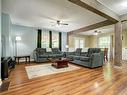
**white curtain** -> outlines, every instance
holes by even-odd
[[[53,31],[52,34],[52,48],[59,48],[59,32],[57,32]]]
[[[49,30],[43,29],[42,30],[42,39],[41,44],[42,48],[49,48]]]

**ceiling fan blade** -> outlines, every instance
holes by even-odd
[[[62,25],[68,25],[70,24],[64,23],[59,23]]]
[[[57,23],[55,22],[49,22],[52,23]]]

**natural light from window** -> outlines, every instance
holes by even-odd
[[[75,37],[75,41],[74,42],[75,46],[75,50],[77,48],[84,48],[84,45],[85,41],[84,43],[85,39],[83,38],[81,38]]]

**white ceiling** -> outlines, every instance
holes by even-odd
[[[119,15],[127,14],[127,0],[96,0],[99,1],[104,5],[110,9],[115,12]]]
[[[106,20],[106,19],[85,9],[73,4],[67,0],[2,0],[2,9],[4,13],[6,13],[10,14],[11,19],[13,24],[23,25],[28,26],[37,27],[41,27],[56,30],[60,31],[67,32],[77,29],[93,24]],[[60,20],[64,22],[70,24],[67,26],[62,26],[56,27],[58,26],[52,26],[52,23],[50,22],[55,22],[56,20]]]

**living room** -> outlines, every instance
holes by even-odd
[[[1,95],[15,95],[19,94],[24,95],[95,95],[99,94],[104,95],[126,95],[127,83],[127,74],[126,70],[127,56],[127,13],[126,0],[121,1],[119,0],[115,1],[95,0],[87,1],[89,0],[30,0],[0,0],[1,10],[0,39],[1,41],[0,46],[1,46],[0,55],[1,59],[0,60],[1,73],[0,80],[0,91]]]

